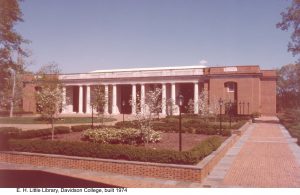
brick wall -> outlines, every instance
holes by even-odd
[[[255,77],[254,78],[249,76],[248,77],[244,76],[246,77],[234,77],[230,78],[226,77],[221,77],[211,78],[210,81],[209,96],[209,100],[210,102],[217,101],[220,97],[224,100],[228,101],[231,97],[231,92],[227,92],[226,87],[225,89],[224,84],[227,82],[236,82],[237,84],[237,102],[243,102],[245,103],[244,108],[244,114],[248,114],[248,107],[247,103],[249,102],[249,115],[253,112],[260,112],[260,93],[259,91],[260,79]],[[238,105],[238,113],[241,115],[240,110]]]
[[[239,114],[250,114],[254,112],[259,112],[265,115],[272,115],[276,114],[276,70],[260,70],[259,66],[235,66],[229,71],[225,71],[227,67],[214,67],[206,68],[205,74],[208,78],[209,86],[209,101],[212,102],[217,100],[221,98],[226,101],[232,98],[232,94],[228,93],[223,85],[227,82],[235,82],[237,85],[237,102],[245,103],[241,107],[241,110],[239,104],[237,108]],[[248,110],[248,102],[249,104],[249,113]]]
[[[263,79],[261,82],[261,99],[262,113],[266,115],[272,115],[276,114],[276,81],[273,80],[275,79]]]
[[[159,178],[165,179],[180,180],[194,182],[201,182],[201,169],[195,166],[183,165],[170,165],[155,163],[131,162],[130,161],[97,159],[92,158],[72,157],[60,155],[36,154],[32,153],[16,152],[2,152],[0,155],[0,161],[5,162],[21,164],[28,164],[36,166],[55,167],[63,168],[80,169],[93,171],[97,171],[115,173],[132,176],[139,176]]]

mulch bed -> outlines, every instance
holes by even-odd
[[[156,143],[145,144],[147,145],[145,146],[138,146],[140,147],[144,147],[156,149],[164,149],[175,150],[179,150],[179,134],[177,133],[161,133],[162,138],[160,142]],[[212,136],[210,135],[194,134],[190,133],[182,133],[182,150],[187,150],[191,149],[202,141]],[[65,134],[61,134],[55,135],[55,140],[66,141],[76,141],[85,142],[81,139],[82,137],[82,133],[84,132],[71,132],[73,133]],[[51,135],[47,137],[39,138],[33,138],[36,139],[51,139]],[[226,137],[224,137],[225,141]]]

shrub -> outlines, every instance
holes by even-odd
[[[27,139],[31,138],[40,137],[44,136],[51,135],[51,130],[49,127],[48,129],[44,129],[32,130],[22,131],[17,134],[15,138],[22,139]],[[14,137],[13,135],[12,137]]]
[[[255,112],[250,115],[254,118],[257,118],[261,116],[261,113],[259,112]]]
[[[46,128],[48,129],[29,130],[25,131],[21,131],[17,134],[11,135],[12,138],[23,139],[28,139],[38,137],[48,136],[52,134],[52,129],[50,128]],[[70,128],[68,127],[62,126],[58,126],[54,128],[54,134],[63,134],[70,133]]]
[[[203,128],[199,127],[201,128],[196,129],[196,133],[199,134],[211,135],[215,135],[218,134],[218,130],[219,132],[218,128],[210,128],[212,127],[207,128]]]
[[[55,128],[54,126],[54,131],[57,135],[58,134],[70,133],[71,131],[70,127],[66,126],[57,126]]]
[[[236,123],[233,125],[232,126],[233,129],[238,129],[242,127],[246,122],[246,120],[241,120],[243,121],[240,121]]]
[[[74,125],[76,126],[72,126],[71,129],[73,132],[80,132],[88,129],[91,128],[91,125]]]
[[[153,130],[157,131],[168,132],[178,132],[179,128],[178,126],[178,122],[176,123],[167,123],[159,121],[154,121],[153,123],[152,121],[152,126]]]
[[[1,131],[0,134],[0,151],[7,150],[8,148],[9,133],[4,131]]]
[[[14,127],[0,127],[0,133],[5,133],[11,136],[13,136],[17,134],[21,131],[21,129]]]
[[[232,132],[231,134],[231,130],[227,129],[225,129],[221,131],[220,134],[220,135],[225,136],[231,136]]]
[[[103,144],[83,142],[72,142],[52,141],[30,140],[9,140],[9,149],[14,151],[35,152],[39,153],[56,154],[75,156],[91,157],[111,159],[118,159],[134,161],[165,163],[186,164],[195,164],[215,150],[219,147],[223,140],[219,137],[214,136],[207,139],[202,142],[191,150],[182,152],[170,150],[156,150],[147,148],[143,148],[127,145],[121,145]]]
[[[179,119],[177,118],[175,118],[167,116],[167,117],[160,120],[161,122],[170,123],[178,123],[179,121]]]
[[[114,128],[99,128],[95,129],[90,129],[84,132],[83,135],[86,140],[99,143],[103,143],[120,144],[118,143],[125,144],[137,144],[144,143],[146,138],[146,136],[149,136],[149,143],[158,142],[161,138],[159,133],[152,130],[149,131],[149,135],[148,134],[146,135],[141,134],[140,130],[132,128],[124,128],[120,129]]]
[[[195,118],[191,119],[185,118],[182,122],[182,132],[190,133],[194,133],[210,135],[215,135],[219,133],[219,124],[210,122],[204,120],[199,118]],[[178,119],[167,117],[167,118],[157,122],[153,122],[152,124],[154,130],[166,132],[178,132],[179,130],[179,123]],[[222,128],[225,130],[220,134],[225,136],[229,136],[231,135],[230,128],[229,124],[222,124]],[[233,127],[231,128],[239,128],[247,121],[240,121],[231,126]],[[165,122],[168,121],[170,122]]]
[[[114,126],[117,128],[139,128],[139,125],[137,121],[126,121],[122,122],[124,121],[118,121],[120,122],[116,122]]]

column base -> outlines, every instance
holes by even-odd
[[[120,114],[119,110],[117,106],[118,105],[116,105],[112,107],[112,114],[117,115],[115,114]]]

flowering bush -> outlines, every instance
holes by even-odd
[[[100,143],[104,143],[119,144],[119,143],[124,144],[137,144],[144,143],[146,139],[149,139],[149,142],[153,143],[157,142],[161,139],[161,135],[158,132],[151,130],[149,134],[145,135],[141,134],[140,130],[133,128],[124,128],[120,129],[114,128],[98,128],[96,129],[89,129],[83,133],[84,139],[94,142]]]

